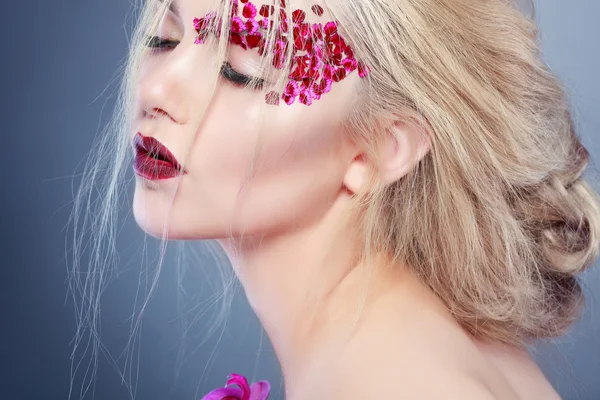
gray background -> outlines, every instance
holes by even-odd
[[[72,303],[67,296],[65,257],[65,226],[70,211],[73,185],[77,184],[82,162],[95,134],[106,122],[114,105],[115,72],[126,55],[128,1],[25,0],[9,2],[4,8],[0,28],[3,46],[0,67],[3,156],[0,161],[2,175],[1,220],[0,318],[0,399],[67,399],[69,387],[71,340],[75,329]],[[208,322],[203,316],[191,327],[187,343],[182,345],[180,325],[176,312],[176,281],[174,268],[165,268],[156,294],[147,311],[143,327],[137,384],[137,398],[146,400],[191,399],[223,384],[227,373],[238,372],[253,378],[270,380],[274,386],[273,399],[281,399],[279,370],[271,347],[239,290],[225,331],[217,333],[199,348],[195,345],[206,331]],[[600,2],[593,0],[546,0],[538,4],[538,15],[546,60],[568,87],[580,132],[596,163],[600,155],[599,72]],[[583,319],[568,336],[539,346],[538,360],[565,399],[600,399],[600,333],[597,294],[600,290],[600,269],[596,268],[582,277],[588,289],[589,306]],[[143,236],[128,215],[119,242],[121,275],[108,290],[103,305],[103,337],[105,345],[117,359],[128,337],[130,317],[142,262],[141,251]],[[109,362],[101,358],[94,392],[97,399],[128,399],[130,394]],[[213,265],[204,265],[191,272],[186,282],[190,290],[189,304],[202,301],[215,291],[207,282],[206,274],[215,275]],[[176,362],[180,347],[187,356],[176,378]],[[210,366],[204,367],[220,336],[220,343]]]

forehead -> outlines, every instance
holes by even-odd
[[[187,16],[191,13],[197,16],[205,14],[208,12],[221,9],[224,5],[238,3],[237,15],[242,16],[244,6],[249,5],[256,7],[258,13],[257,17],[261,18],[260,11],[262,7],[271,6],[279,7],[283,4],[287,6],[291,11],[299,10],[304,11],[306,20],[312,22],[323,18],[327,19],[331,17],[328,14],[323,0],[172,0],[169,9],[176,15],[182,17]],[[162,3],[169,0],[157,0]]]

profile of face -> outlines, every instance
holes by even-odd
[[[226,68],[222,68],[213,94],[214,76],[207,72],[218,54],[215,46],[194,43],[198,35],[193,20],[210,12],[211,2],[204,0],[177,0],[161,22],[157,41],[168,44],[161,48],[152,49],[143,61],[136,86],[137,98],[132,133],[132,143],[142,135],[149,141],[155,139],[168,149],[184,168],[184,173],[167,179],[150,179],[137,174],[134,201],[134,215],[141,228],[151,235],[161,237],[165,232],[169,239],[225,238],[229,235],[270,235],[307,226],[324,214],[342,196],[348,196],[348,179],[352,179],[352,164],[356,162],[357,153],[344,130],[344,122],[355,98],[360,79],[357,71],[332,84],[330,91],[309,106],[298,101],[290,105],[282,101],[277,105],[265,104],[264,91],[244,86],[243,81],[250,77],[262,78],[267,84],[279,72],[271,66],[265,69],[258,51],[229,43],[227,51]],[[324,22],[332,20],[327,13],[319,16],[310,11],[316,1],[303,0],[293,5],[306,11],[306,19]],[[241,7],[237,11],[240,16],[243,11]],[[254,3],[260,7],[260,0]]]

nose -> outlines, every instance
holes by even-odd
[[[193,49],[181,44],[168,52],[149,55],[142,65],[137,86],[137,93],[138,111],[141,118],[158,119],[169,119],[178,124],[183,125],[189,122],[191,117],[191,107],[199,93],[194,93],[195,82],[194,81],[194,69],[197,74],[198,60],[194,60]]]

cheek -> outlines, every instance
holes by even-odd
[[[191,153],[189,167],[191,174],[186,191],[181,193],[182,201],[193,200],[198,216],[206,223],[221,224],[221,229],[232,227],[234,231],[258,232],[264,230],[284,229],[292,224],[298,225],[298,218],[311,219],[322,212],[335,197],[341,188],[344,170],[339,150],[339,120],[313,115],[312,119],[298,118],[289,115],[270,118],[261,113],[265,110],[257,107],[230,113],[223,108],[213,109],[198,134]],[[254,175],[249,177],[254,159]],[[218,230],[218,224],[212,227]]]

